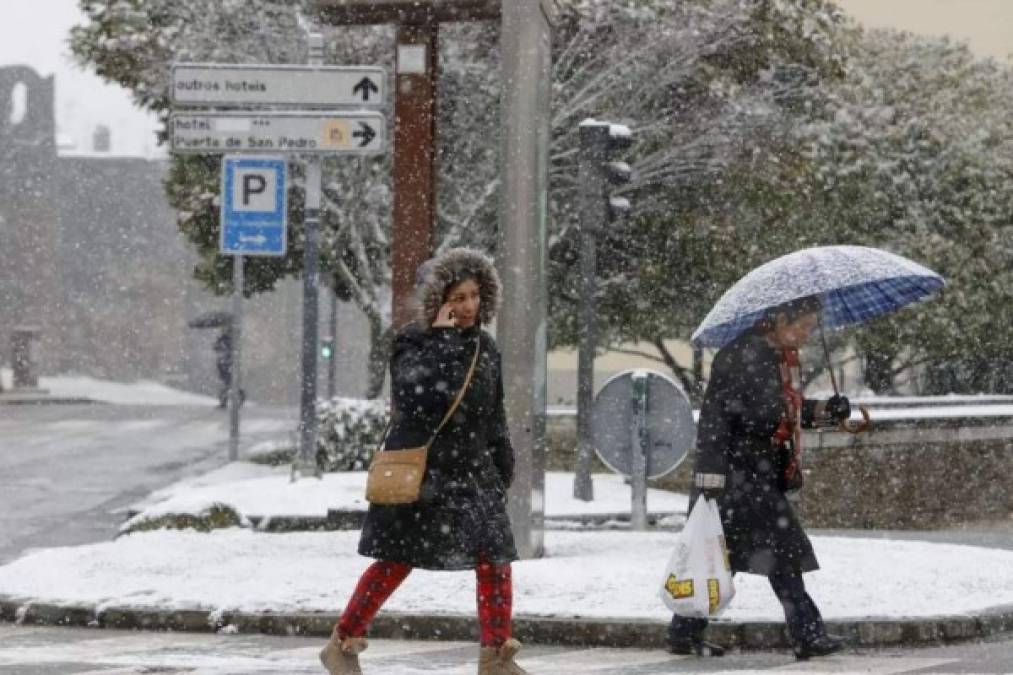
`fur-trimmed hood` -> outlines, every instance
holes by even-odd
[[[491,258],[477,250],[463,247],[448,250],[442,254],[426,261],[419,270],[416,294],[418,305],[418,321],[425,326],[429,326],[434,322],[448,290],[454,285],[465,278],[473,278],[479,287],[480,299],[479,320],[482,325],[488,325],[493,319],[498,309],[501,285],[498,275]]]

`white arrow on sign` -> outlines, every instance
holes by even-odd
[[[266,237],[260,234],[252,236],[239,234],[239,242],[246,244],[254,244],[258,246],[263,246],[267,241]]]
[[[322,66],[181,63],[173,65],[171,90],[173,103],[180,106],[209,106],[229,104],[244,105],[334,106],[380,106],[386,103],[386,72],[382,67],[360,66]]]

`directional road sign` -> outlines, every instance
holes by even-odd
[[[292,107],[305,106],[379,106],[386,103],[386,74],[383,68],[358,66],[245,65],[190,63],[181,63],[173,65],[171,90],[173,103],[178,106],[280,105]]]
[[[171,116],[169,126],[172,151],[179,153],[251,153],[340,154],[348,153],[371,154],[383,152],[386,147],[386,121],[381,113],[369,111],[329,112],[298,111],[294,112],[271,112],[231,111],[227,112],[187,112],[175,113]]]
[[[287,159],[283,157],[225,155],[222,162],[221,223],[220,252],[229,255],[281,256],[286,252],[287,203]]]

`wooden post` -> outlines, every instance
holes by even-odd
[[[397,66],[395,81],[394,179],[394,215],[392,245],[392,265],[393,325],[397,329],[412,320],[412,297],[414,290],[416,269],[433,253],[436,206],[436,168],[435,164],[437,67],[437,25],[434,21],[398,25]]]

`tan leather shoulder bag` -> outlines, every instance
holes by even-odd
[[[414,503],[418,500],[425,471],[429,449],[437,436],[449,420],[459,405],[472,379],[476,366],[480,350],[480,339],[478,339],[470,367],[464,382],[443,419],[426,444],[417,448],[386,450],[378,448],[371,463],[367,477],[366,498],[369,503],[380,505],[394,505]],[[385,440],[380,442],[382,448]]]

